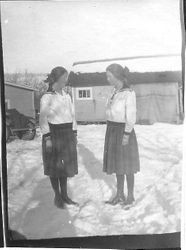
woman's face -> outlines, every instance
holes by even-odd
[[[113,74],[109,71],[106,72],[108,82],[111,84],[109,85],[116,86],[118,81],[117,80]]]
[[[58,79],[57,84],[59,88],[61,88],[65,87],[68,81],[68,73],[66,72]]]

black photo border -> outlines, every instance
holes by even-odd
[[[38,240],[14,239],[13,234],[10,230],[8,224],[8,203],[7,180],[7,171],[6,148],[6,135],[5,112],[4,89],[4,77],[3,58],[2,39],[2,35],[1,24],[0,27],[0,82],[1,98],[2,132],[2,181],[2,186],[3,190],[2,194],[2,210],[4,211],[3,216],[3,223],[2,230],[4,227],[4,232],[6,240],[5,245],[8,247],[23,247],[56,248],[88,248],[111,249],[176,249],[180,249],[180,245],[181,233],[179,232],[164,234],[159,234],[131,235],[103,236],[84,237],[66,238],[42,239]],[[182,56],[182,66],[183,98],[183,105],[184,107],[185,71],[185,39],[186,17],[185,13],[186,11],[186,4],[184,0],[180,0],[180,18],[182,33],[182,44],[181,48]],[[1,239],[0,244],[3,239],[3,235],[0,236]],[[2,244],[3,247],[3,241]]]

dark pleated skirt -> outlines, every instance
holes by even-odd
[[[45,136],[43,136],[42,141],[42,151],[44,170],[44,174],[48,176],[55,177],[60,177],[64,176],[68,177],[72,177],[78,173],[77,152],[75,135],[72,129],[72,123],[67,123],[65,124],[49,124],[50,128],[52,143],[52,150],[49,154],[46,149],[46,141]]]
[[[138,146],[136,136],[134,129],[132,131],[129,138],[129,142],[128,145],[124,146],[122,144],[122,140],[125,127],[125,123],[119,123],[115,122],[107,121],[107,128],[106,132],[104,150],[104,154],[103,171],[107,173],[107,174],[111,174],[115,173],[119,175],[132,174],[136,173],[140,170],[140,166],[139,155]]]

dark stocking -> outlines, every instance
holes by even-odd
[[[107,203],[113,205],[115,205],[119,203],[123,203],[125,202],[124,191],[124,175],[116,175],[117,183],[117,193],[115,197],[110,201],[106,202]]]
[[[59,182],[58,178],[52,177],[50,177],[50,179],[51,185],[53,189],[55,194],[54,203],[58,208],[63,208],[64,206],[63,202],[60,196],[59,186]]]
[[[61,194],[62,198],[64,201],[66,203],[70,205],[75,205],[79,204],[75,202],[68,197],[67,188],[67,177],[60,177],[59,180],[60,185],[61,189]]]
[[[117,194],[119,197],[123,197],[124,195],[124,175],[116,175],[117,181]]]
[[[68,195],[67,194],[67,177],[60,177],[59,180],[61,190],[61,194],[64,200]]]
[[[56,196],[60,194],[59,187],[59,183],[58,178],[52,177],[50,177],[50,180],[51,184]]]
[[[131,174],[126,176],[127,181],[128,195],[127,199],[127,203],[130,204],[134,201],[134,174]]]

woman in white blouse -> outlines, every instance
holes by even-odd
[[[42,140],[42,150],[44,169],[44,174],[50,177],[50,181],[55,194],[54,203],[58,208],[64,208],[64,203],[69,204],[76,205],[77,203],[72,200],[68,197],[67,190],[67,178],[72,177],[78,173],[77,154],[76,144],[77,128],[75,117],[74,107],[72,97],[68,92],[66,86],[68,79],[68,73],[66,69],[62,67],[55,67],[48,76],[49,77],[45,80],[49,85],[47,93],[43,95],[41,99],[40,112],[40,123],[41,131],[43,135]]]
[[[103,171],[109,174],[116,173],[117,185],[117,192],[115,197],[106,203],[114,205],[119,203],[126,204],[132,204],[134,201],[134,174],[140,170],[139,156],[138,147],[137,141],[134,129],[134,125],[136,121],[136,99],[135,92],[130,88],[127,77],[127,68],[124,69],[121,65],[117,64],[112,64],[106,68],[107,80],[113,87],[114,85],[114,90],[110,98],[108,99],[106,111],[107,121],[107,129],[105,138],[104,157],[104,164]],[[128,193],[127,199],[125,198],[124,191],[124,178],[126,174]]]

